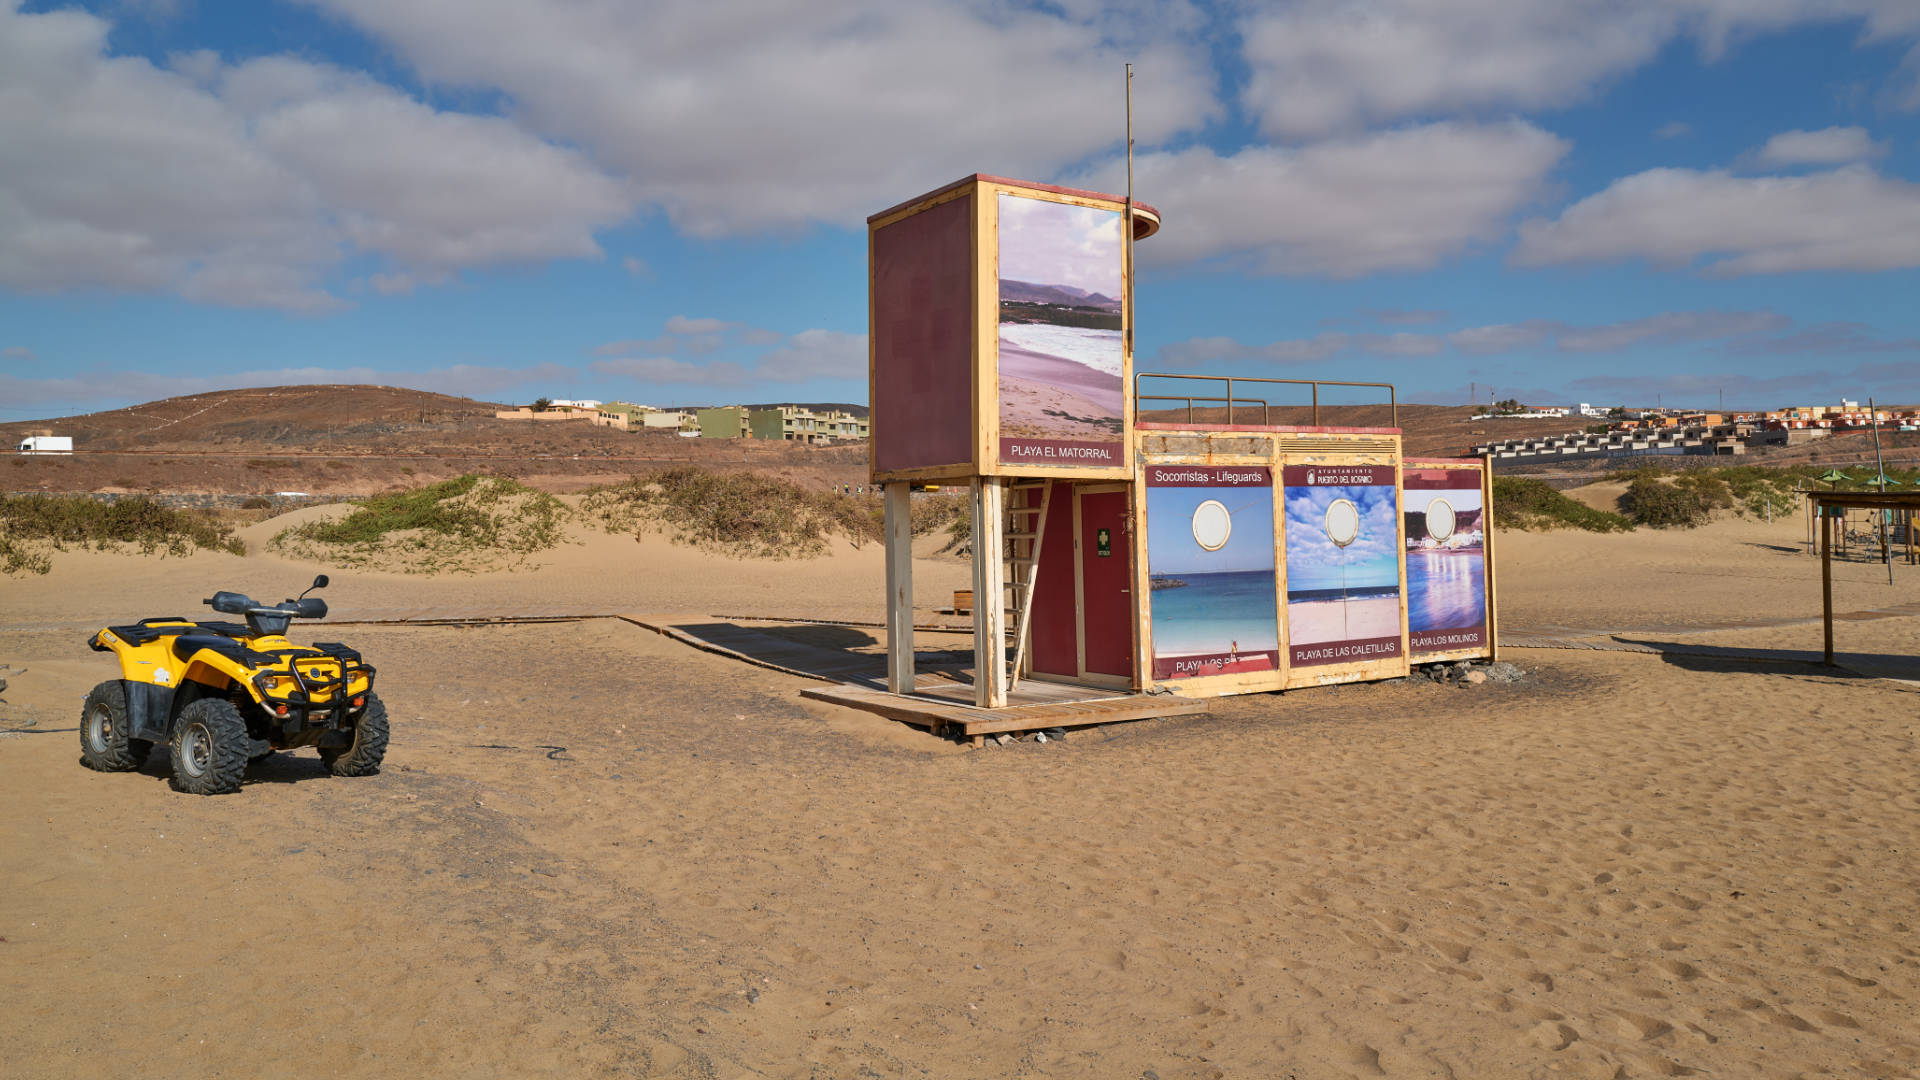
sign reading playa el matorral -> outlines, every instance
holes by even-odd
[[[1386,659],[1401,656],[1399,526],[1394,467],[1370,465],[1291,465],[1283,468],[1285,548],[1290,665],[1300,667]]]
[[[1118,468],[1124,465],[1124,280],[1121,212],[1001,193],[998,198],[998,368],[999,458],[1000,464]]]

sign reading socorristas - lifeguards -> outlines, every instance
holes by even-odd
[[[1283,474],[1290,664],[1295,667],[1338,664],[1401,656],[1399,527],[1394,468],[1388,465],[1286,465]]]
[[[1273,526],[1274,496],[1270,469],[1260,466],[1151,465],[1145,468],[1150,623],[1153,679],[1164,680],[1226,675],[1242,676],[1258,686],[1263,673],[1270,673],[1271,686],[1278,688],[1280,664]]]

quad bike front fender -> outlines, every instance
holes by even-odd
[[[170,736],[175,687],[122,679],[131,737],[154,743],[164,743]]]

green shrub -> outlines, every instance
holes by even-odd
[[[1493,507],[1495,526],[1525,531],[1570,528],[1602,533],[1631,530],[1633,524],[1620,515],[1592,508],[1568,497],[1543,481],[1517,477],[1494,476],[1493,485]]]
[[[134,546],[144,555],[186,555],[197,549],[220,550],[244,556],[246,548],[228,525],[201,511],[170,508],[144,496],[108,502],[74,496],[23,495],[0,497],[0,574],[45,573],[51,569],[50,552],[74,548],[104,550],[121,544]]]
[[[1719,477],[1704,473],[1684,473],[1668,481],[1651,474],[1643,474],[1632,480],[1620,499],[1621,509],[1634,524],[1660,528],[1692,528],[1707,523],[1716,509],[1732,507],[1733,501],[1727,484]]]
[[[883,511],[878,496],[815,492],[783,479],[745,472],[717,472],[693,466],[679,466],[635,476],[623,483],[591,490],[581,508],[611,532],[636,532],[651,527],[668,532],[676,541],[738,557],[799,558],[824,554],[830,536],[841,535],[857,545],[883,538]]]
[[[306,558],[354,566],[376,565],[409,573],[468,572],[518,564],[561,543],[570,511],[552,495],[533,490],[509,478],[467,475],[414,490],[363,499],[354,511],[338,520],[311,522],[282,531],[269,543],[271,548]]]

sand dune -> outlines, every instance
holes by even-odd
[[[270,759],[239,796],[202,800],[169,792],[162,767],[107,777],[78,767],[73,733],[0,734],[0,997],[11,1005],[0,1070],[7,1077],[126,1075],[1136,1077],[1906,1076],[1920,1069],[1920,946],[1912,936],[1920,835],[1911,687],[1806,668],[1616,653],[1514,650],[1529,681],[1465,691],[1414,682],[1223,699],[1211,716],[1074,733],[1066,742],[969,751],[870,717],[798,700],[799,680],[690,651],[622,623],[480,628],[338,628],[379,666],[396,733],[385,772],[356,782],[324,778],[310,751]],[[1816,564],[1787,552],[1795,526],[1729,523],[1683,534],[1499,536],[1505,623],[1703,626],[1749,613],[1816,614]],[[449,579],[343,574],[329,593],[337,611],[437,604],[588,604],[635,610],[873,618],[882,610],[877,549],[782,565],[723,561],[663,542],[585,535],[533,572]],[[264,558],[62,555],[50,577],[0,581],[0,661],[14,666],[0,729],[71,729],[79,697],[109,670],[67,626],[187,611],[214,586],[272,596],[318,567]],[[1843,607],[1920,601],[1920,570],[1843,566]],[[1920,653],[1920,619],[1848,622],[1843,648]],[[1691,640],[1801,648],[1811,631],[1792,626],[1691,634]],[[963,563],[920,562],[923,604],[966,579]],[[874,630],[835,628],[843,645],[872,647]]]

